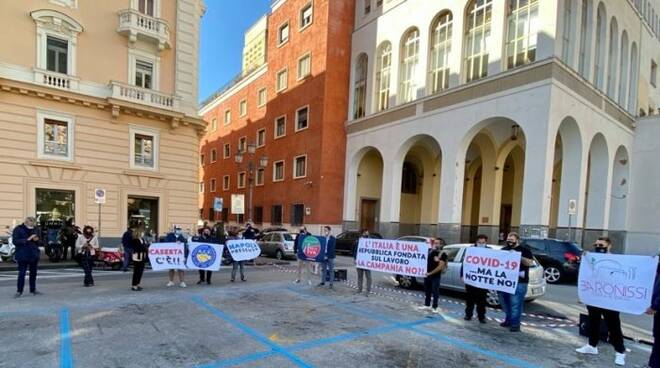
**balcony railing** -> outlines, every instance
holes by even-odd
[[[41,84],[51,87],[67,90],[78,90],[78,78],[65,74],[50,71],[42,69],[38,69],[34,68],[34,74],[35,82]]]
[[[144,104],[163,109],[177,111],[179,110],[180,100],[178,97],[152,90],[124,84],[116,81],[111,81],[110,84],[112,91],[111,97],[117,99],[132,102]]]
[[[164,20],[143,14],[134,9],[124,9],[119,12],[119,25],[117,32],[128,35],[130,41],[134,42],[139,38],[145,38],[157,42],[159,50],[170,47],[170,37],[169,26]]]

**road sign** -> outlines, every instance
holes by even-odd
[[[105,204],[106,200],[106,193],[105,189],[97,188],[96,188],[94,194],[95,192],[95,203],[98,204]]]
[[[569,199],[568,210],[568,215],[576,215],[577,213],[577,201],[573,199],[571,199],[570,201]]]
[[[244,194],[232,194],[231,197],[231,202],[232,214],[244,214],[245,210],[244,201]]]
[[[222,212],[223,210],[223,198],[219,197],[215,197],[214,202],[213,208],[215,212]]]

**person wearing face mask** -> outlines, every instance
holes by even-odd
[[[505,320],[499,325],[508,329],[512,332],[520,332],[521,317],[523,310],[524,300],[527,293],[529,278],[529,268],[535,264],[532,252],[526,248],[519,245],[519,235],[513,232],[508,234],[506,244],[502,251],[515,251],[521,253],[521,262],[519,272],[519,279],[515,294],[511,294],[502,292],[498,292],[500,303],[502,307],[502,311],[505,312]]]
[[[609,336],[609,341],[615,349],[615,364],[621,366],[625,365],[625,349],[621,325],[619,312],[593,306],[587,305],[588,314],[589,338],[588,344],[575,350],[581,354],[585,354],[598,355],[598,350],[597,346],[600,339],[600,334],[601,318],[605,320]],[[611,240],[607,237],[599,237],[594,246],[594,252],[599,253],[610,253],[612,245]]]
[[[356,294],[361,294],[363,289],[363,281],[366,275],[366,292],[365,296],[368,297],[371,291],[372,283],[372,276],[370,270],[357,267],[358,289]],[[358,259],[357,258],[359,245],[359,240],[354,243],[352,251],[354,260]],[[367,229],[363,229],[360,238],[368,239],[371,237],[369,232]]]
[[[445,253],[441,254],[440,247],[441,242],[445,242],[439,238],[437,239],[433,239],[432,241],[427,260],[427,273],[424,280],[425,294],[425,301],[424,306],[418,308],[423,311],[431,311],[434,313],[440,313],[438,306],[440,284],[441,278],[441,274],[447,269],[448,259]]]
[[[324,287],[327,280],[329,283],[329,289],[333,289],[334,275],[334,263],[336,256],[335,251],[335,247],[336,241],[335,237],[331,235],[331,226],[324,226],[324,236],[326,241],[325,252],[323,256],[323,261],[321,264],[321,282],[317,285],[320,287]]]
[[[211,235],[211,229],[208,227],[204,227],[202,231],[201,235],[192,237],[192,242],[203,243],[215,243],[215,239]],[[200,285],[206,282],[210,286],[211,282],[212,271],[208,270],[198,270],[200,278],[196,285]]]
[[[133,262],[133,273],[132,277],[131,290],[136,291],[142,291],[143,289],[140,285],[148,255],[147,254],[148,248],[143,237],[144,233],[144,229],[140,228],[133,228],[131,232],[131,250],[132,248],[131,258]]]
[[[69,249],[71,250],[71,254],[70,259],[73,260],[76,253],[76,243],[79,236],[80,231],[75,224],[73,217],[68,217],[64,223],[64,224],[60,230],[58,235],[63,247],[62,260],[66,260]]]
[[[99,250],[99,244],[98,239],[94,234],[94,229],[90,226],[85,226],[83,229],[83,234],[77,238],[75,245],[76,253],[80,254],[81,262],[84,272],[84,286],[87,287],[94,286],[94,281],[92,275],[92,270],[94,262],[94,258]]]
[[[305,226],[301,227],[298,235],[295,240],[294,245],[294,253],[297,259],[297,278],[293,283],[300,283],[302,278],[301,279],[303,268],[305,272],[308,284],[311,285],[311,277],[310,275],[311,271],[310,267],[310,263],[297,257],[298,251],[302,244],[301,244],[305,236],[309,235],[309,234]]]
[[[485,324],[486,322],[486,302],[487,290],[472,286],[472,285],[465,284],[466,294],[466,304],[464,320],[469,321],[471,320],[476,306],[477,315],[480,323]],[[482,234],[477,236],[477,240],[473,247],[487,248],[488,237]],[[461,278],[462,280],[463,269],[461,265]]]
[[[24,290],[25,277],[28,267],[30,272],[29,279],[29,289],[31,294],[36,295],[42,294],[36,288],[36,282],[38,263],[40,256],[39,246],[41,242],[39,235],[39,230],[36,226],[36,219],[33,217],[27,217],[22,225],[17,226],[13,231],[12,236],[13,243],[16,247],[15,258],[18,264],[18,270],[17,291],[14,298],[20,298]]]
[[[183,234],[182,229],[179,225],[175,225],[173,232],[168,233],[165,239],[165,243],[183,243],[184,247],[185,259],[188,256],[187,241]],[[184,281],[184,270],[178,270],[170,269],[168,272],[168,282],[166,285],[168,288],[174,286],[174,280],[175,272],[178,276],[179,285],[182,289],[188,287]]]

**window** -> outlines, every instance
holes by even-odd
[[[465,52],[465,64],[466,78],[467,82],[479,79],[487,76],[489,58],[488,49],[488,45],[491,34],[492,4],[492,0],[472,0],[468,8],[466,33]]]
[[[627,32],[624,30],[622,35],[621,44],[620,66],[619,83],[618,101],[619,105],[625,109],[627,100],[628,76],[629,70],[629,41]]]
[[[231,153],[230,149],[230,145],[229,143],[225,143],[223,146],[223,159],[227,159],[230,158]]]
[[[142,128],[130,128],[131,143],[131,168],[152,169],[157,169],[158,147],[158,136],[156,132]]]
[[[200,166],[203,166],[205,162],[205,156],[204,154],[200,154]]]
[[[366,91],[368,68],[368,56],[363,53],[358,58],[356,66],[355,76],[354,99],[354,120],[366,116]]]
[[[301,30],[311,25],[313,17],[313,12],[312,3],[309,3],[301,9],[300,14],[300,28]]]
[[[507,55],[507,68],[509,69],[535,61],[537,40],[538,24],[538,0],[509,0],[509,11],[506,53]]]
[[[74,217],[75,215],[75,191],[52,189],[36,188],[35,192],[36,212],[36,216],[43,221],[47,221],[52,219],[53,214],[59,213],[61,218]]]
[[[46,112],[37,112],[38,134],[37,140],[38,142],[38,158],[69,161],[73,161],[74,145],[73,147],[74,119],[70,116]]]
[[[412,102],[416,97],[416,85],[415,81],[416,73],[416,69],[418,64],[419,44],[419,32],[416,28],[407,32],[402,40],[401,51],[401,73],[399,93],[400,93],[400,101],[403,103]]]
[[[579,59],[579,73],[584,79],[589,79],[588,71],[590,70],[589,61],[590,63],[591,45],[591,18],[592,8],[591,4],[592,0],[581,0],[581,5],[580,36]]]
[[[261,129],[257,131],[256,143],[257,147],[261,147],[265,146],[266,135],[266,131],[265,129]]]
[[[573,5],[575,0],[565,0],[564,6],[563,17],[562,46],[562,59],[567,65],[572,66],[572,44],[573,30],[572,32],[573,24]]]
[[[283,137],[286,133],[286,116],[281,116],[275,120],[274,138],[278,138]]]
[[[211,121],[211,129],[212,131],[216,131],[217,129],[217,119],[215,118],[214,117]]]
[[[246,152],[247,148],[247,138],[245,137],[240,137],[239,140],[238,144],[238,148],[239,152]]]
[[[239,102],[239,116],[243,117],[247,115],[247,100],[244,99]]]
[[[267,100],[267,89],[265,88],[263,88],[258,91],[258,99],[257,103],[258,107],[261,107],[265,105]]]
[[[277,92],[281,92],[287,88],[288,78],[288,69],[284,69],[277,73],[277,78],[276,82]]]
[[[46,69],[57,73],[68,74],[68,41],[47,35],[47,42],[46,49],[47,47]]]
[[[231,120],[231,110],[226,110],[224,114],[224,124],[226,125],[230,124]]]
[[[609,62],[609,66],[607,76],[607,94],[611,99],[616,100],[616,93],[618,89],[616,85],[618,58],[619,42],[618,27],[616,19],[612,18],[610,25],[609,54],[608,58]]]
[[[153,64],[145,61],[137,60],[135,68],[135,85],[142,88],[148,89],[152,89],[153,73]]]
[[[606,23],[606,18],[605,9],[603,3],[600,3],[597,10],[596,31],[596,45],[595,54],[594,77],[594,83],[598,89],[604,90],[604,75],[605,55]]]
[[[230,179],[229,175],[225,175],[224,177],[223,175],[223,191],[228,191],[230,187]]]
[[[282,223],[282,206],[280,205],[273,205],[271,208],[271,224],[274,225],[281,225]]]
[[[364,14],[366,15],[370,13],[371,9],[371,0],[364,0]]]
[[[308,77],[311,73],[311,56],[312,55],[308,54],[299,59],[298,62],[298,74],[297,76],[298,80],[304,79],[304,78]]]
[[[237,183],[237,187],[240,189],[245,188],[246,180],[246,172],[242,171],[244,172],[239,172],[237,178],[238,178]]]
[[[278,32],[278,46],[280,46],[287,42],[289,39],[289,26],[288,22],[284,24],[279,27]]]
[[[637,99],[638,77],[638,68],[637,70],[638,54],[636,42],[632,42],[631,47],[630,75],[629,86],[628,111],[634,114],[637,108]]]
[[[285,164],[284,161],[277,161],[273,163],[273,182],[279,182],[284,180],[284,168]]]
[[[203,182],[199,182],[199,193],[204,193],[204,182],[202,181]]]
[[[254,223],[257,224],[262,224],[263,222],[263,207],[259,206],[255,207],[254,208]]]
[[[264,185],[264,181],[265,169],[263,168],[258,168],[256,172],[256,186],[260,186]]]
[[[210,179],[210,192],[216,192],[216,180],[217,179],[214,178]]]
[[[156,0],[138,0],[138,9],[140,13],[151,16],[153,17],[155,13],[154,12],[154,1]]]
[[[213,163],[217,161],[217,153],[216,149],[212,149],[211,152],[211,163]]]
[[[657,66],[656,62],[652,60],[651,63],[651,67],[650,82],[653,87],[656,87],[657,77]]]
[[[385,110],[389,107],[390,91],[391,58],[391,44],[388,41],[380,46],[378,52],[376,82],[377,91],[376,100],[377,111],[381,111]]]
[[[302,155],[304,156],[299,156],[294,158],[294,174],[293,172],[294,179],[302,178],[306,177],[306,155]]]
[[[293,204],[292,206],[291,217],[291,225],[294,226],[299,226],[304,224],[304,204]]]
[[[436,93],[449,87],[449,57],[451,50],[452,26],[452,12],[445,12],[439,15],[433,24],[432,29],[430,71],[430,93]]]
[[[301,108],[296,111],[296,131],[299,131],[308,128],[309,116],[309,107],[307,106],[302,108]]]

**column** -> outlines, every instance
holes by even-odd
[[[399,236],[400,203],[401,199],[401,190],[402,170],[403,160],[395,160],[393,152],[388,155],[383,157],[383,175],[381,197],[380,220],[379,231],[384,238],[395,238]]]
[[[461,218],[465,164],[465,158],[463,154],[458,157],[458,147],[454,146],[443,146],[443,163],[441,167],[440,197],[439,200],[439,212],[438,217],[439,221],[437,230],[438,236],[443,238],[448,244],[460,242],[461,236]]]

